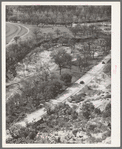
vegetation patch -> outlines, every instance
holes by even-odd
[[[14,131],[18,128],[14,128],[10,130],[10,132],[13,137],[13,139],[11,139],[7,140],[7,143],[34,143],[69,143],[84,143],[85,140],[89,143],[93,143],[100,142],[110,136],[110,133],[106,133],[106,136],[105,133],[106,131],[110,131],[106,125],[102,122],[104,118],[102,117],[102,113],[99,113],[94,106],[90,103],[84,103],[84,108],[82,112],[78,113],[72,108],[66,104],[62,104],[53,110],[54,111],[47,110],[47,115],[42,118],[44,119],[42,119],[36,123],[32,124],[28,124],[26,128],[21,128],[19,132],[17,131],[18,132]],[[94,138],[94,142],[93,139],[94,133],[102,133],[102,138],[98,140],[98,138]],[[92,106],[87,106],[90,104]],[[99,117],[97,118],[94,117]]]

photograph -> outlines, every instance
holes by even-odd
[[[102,146],[100,147],[119,146],[120,144],[120,78],[120,35],[120,2],[107,2],[8,2],[2,2],[2,38],[3,36],[2,47],[2,123],[3,131],[2,136],[3,146],[8,147],[63,147]]]

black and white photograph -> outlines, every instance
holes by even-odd
[[[2,32],[3,36],[2,47],[2,102],[2,123],[3,131],[2,138],[4,146],[9,147],[39,147],[43,146],[48,147],[65,147],[99,146],[103,147],[120,146],[120,93],[120,75],[120,15],[120,2],[114,2],[49,2],[2,2]]]

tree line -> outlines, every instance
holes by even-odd
[[[13,6],[7,6],[6,11],[6,20],[8,21],[12,21],[16,22],[19,21],[23,23],[33,24],[38,26],[40,23],[44,25],[41,26],[48,24],[53,24],[51,25],[59,24],[66,25],[64,26],[70,25],[74,22],[79,23],[86,22],[90,21],[88,22],[103,20],[111,20],[111,7],[109,6]]]

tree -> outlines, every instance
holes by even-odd
[[[100,40],[99,39],[99,44],[101,47],[103,51],[103,54],[106,54],[107,53],[106,40],[104,39]]]
[[[71,30],[74,36],[75,38],[78,32],[77,28],[73,27],[72,26]]]
[[[34,47],[34,45],[33,40],[26,40],[28,41],[24,40],[26,41],[21,41],[17,44],[14,43],[6,47],[6,71],[9,72],[11,71],[12,72],[15,74],[15,72],[12,70],[16,68],[16,64],[22,60]],[[14,68],[11,68],[11,66],[14,66]],[[13,75],[15,76],[17,75]]]
[[[6,6],[6,20],[8,21],[10,16],[14,15],[13,14],[13,10],[11,6]]]
[[[81,56],[77,55],[77,61],[79,69],[81,72],[81,67],[83,64],[83,58],[82,60]]]
[[[94,56],[96,51],[96,47],[95,43],[93,43],[91,49],[92,47],[91,52],[92,55],[94,60]]]
[[[33,92],[34,91],[30,91],[33,93],[29,95],[33,96],[34,101],[35,99],[39,99],[37,101],[38,104],[39,100],[41,103],[40,99],[44,101],[49,101],[49,99],[52,99],[56,97],[61,91],[63,86],[63,82],[61,80],[57,79],[50,80],[46,81],[44,81],[40,79],[41,80],[37,80],[35,83],[34,87],[31,89],[34,90],[35,90],[35,96]],[[36,90],[35,88],[36,85]]]
[[[60,34],[60,30],[57,28],[55,31],[55,33],[57,34],[57,38]]]
[[[66,53],[65,56],[65,61],[66,65],[68,65],[70,69],[71,72],[72,62],[72,58],[70,54]]]
[[[89,47],[87,43],[85,43],[83,47],[83,54],[85,62],[84,61],[85,66],[88,62],[89,52]]]
[[[79,20],[79,18],[81,11],[77,6],[75,13],[76,18],[77,16],[77,23]]]
[[[41,27],[43,28],[47,21],[47,18],[44,16],[43,15],[40,19]]]
[[[109,39],[106,39],[106,53],[108,53],[111,49],[111,38],[107,38]]]
[[[69,26],[70,25],[71,26],[73,22],[73,16],[72,11],[69,11],[67,14],[67,20],[66,20]]]
[[[14,16],[10,16],[8,19],[10,20],[8,21],[17,22],[17,16],[16,15],[12,15]]]
[[[71,28],[72,34],[73,32],[74,37],[76,37],[77,33],[80,32],[81,32],[81,26],[82,25],[78,24],[76,26]]]
[[[20,38],[20,36],[15,36],[17,37],[14,37],[15,42],[17,43]]]
[[[63,45],[66,41],[64,37],[62,36],[61,36],[58,41],[58,43],[62,44]]]
[[[70,83],[71,83],[72,77],[70,74],[66,73],[64,74],[62,74],[60,78],[63,82],[64,80],[64,82],[66,85]]]
[[[70,38],[69,37],[68,44],[71,49],[71,52],[72,54],[74,49],[75,51],[75,44],[76,44],[74,39]]]
[[[13,77],[16,77],[17,74],[16,69],[17,57],[16,53],[17,55],[18,48],[18,44],[13,44],[9,45],[6,49],[6,74],[7,80],[9,80]]]
[[[37,42],[38,40],[39,35],[41,32],[39,27],[35,27],[32,31],[36,40]]]
[[[31,22],[32,24],[36,24],[37,26],[37,28],[40,23],[40,19],[39,16],[35,13],[36,14],[31,14]]]
[[[90,25],[89,28],[92,36],[93,34],[94,36],[95,31],[96,33],[96,29],[95,25]]]
[[[11,65],[8,69],[6,66],[6,81],[7,81],[17,76],[16,65]]]
[[[63,86],[63,83],[59,80],[55,79],[55,80],[49,82],[48,85],[50,88],[50,92],[52,92],[53,96],[54,99],[60,92]]]
[[[92,51],[91,46],[93,45],[93,41],[92,40],[87,42],[89,52],[88,53],[90,54],[90,58],[93,52],[93,58],[94,60],[94,55],[93,51],[94,53],[94,48]]]
[[[41,81],[48,81],[50,75],[50,71],[49,66],[47,63],[45,63],[42,62],[38,64],[36,68],[36,72],[38,77]]]
[[[61,12],[60,10],[62,17],[62,24],[63,22],[66,26],[65,21],[66,9],[66,8],[67,7],[63,6],[61,8]]]
[[[53,37],[53,33],[51,32],[50,31],[47,35],[50,41],[52,42]]]
[[[93,104],[90,102],[85,102],[83,105],[82,112],[83,110],[83,116],[87,119],[89,119],[94,111],[94,109],[95,109]]]
[[[60,70],[60,74],[61,76],[61,71],[64,66],[65,66],[66,62],[66,51],[63,49],[61,49],[61,50],[57,52],[52,54],[52,57],[57,65],[58,65]]]

